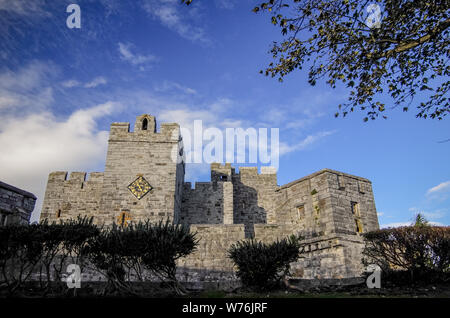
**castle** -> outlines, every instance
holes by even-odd
[[[360,276],[362,271],[361,252],[363,245],[361,233],[378,229],[379,225],[370,180],[329,169],[322,170],[284,185],[278,186],[276,172],[271,167],[262,167],[259,174],[257,167],[240,167],[238,172],[229,164],[211,163],[211,182],[184,183],[185,165],[183,158],[183,145],[179,125],[174,123],[162,123],[158,133],[155,116],[145,115],[137,116],[133,132],[130,132],[130,123],[111,123],[106,161],[104,172],[91,172],[88,178],[86,172],[72,172],[68,178],[68,172],[52,172],[49,176],[40,219],[52,221],[74,218],[79,215],[92,216],[97,224],[124,224],[149,219],[153,222],[169,219],[174,222],[188,225],[200,240],[197,250],[188,257],[178,260],[179,272],[186,280],[226,279],[233,275],[233,266],[227,255],[227,250],[234,242],[248,238],[268,242],[294,234],[299,234],[304,237],[301,257],[297,263],[291,264],[292,276],[300,278],[344,278]]]

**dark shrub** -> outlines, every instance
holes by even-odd
[[[133,224],[123,227],[114,226],[105,230],[90,240],[85,251],[91,261],[98,270],[108,278],[108,288],[113,287],[113,290],[124,291],[130,293],[135,293],[130,282],[131,275],[135,275],[138,280],[146,280],[142,273],[145,268],[165,282],[178,293],[184,293],[183,289],[178,283],[175,276],[176,272],[176,260],[191,253],[197,245],[194,234],[189,232],[189,229],[180,225],[175,225],[167,221],[154,224],[149,222]]]
[[[174,225],[166,221],[165,223],[161,222],[153,226],[149,222],[143,223],[138,223],[135,227],[135,231],[144,232],[146,245],[142,258],[143,265],[154,274],[164,281],[166,281],[173,290],[179,294],[184,294],[185,290],[178,282],[176,278],[176,260],[180,258],[188,255],[196,249],[198,242],[195,238],[196,234],[189,231],[189,228],[181,225]]]
[[[36,268],[38,263],[41,259],[43,251],[39,230],[39,225],[35,224],[29,226],[19,225],[9,225],[0,227],[0,255],[1,285],[7,288],[10,293],[15,293],[32,274]]]
[[[424,226],[411,226],[405,227],[383,229],[364,234],[366,245],[363,252],[365,264],[373,263],[379,265],[385,274],[385,278],[391,277],[398,282],[406,276],[398,272],[408,272],[409,281],[426,281],[446,279],[450,273],[450,227]]]
[[[300,246],[298,237],[293,236],[268,244],[251,240],[239,241],[231,246],[228,252],[229,256],[233,261],[237,269],[237,275],[241,280],[244,286],[252,289],[261,290],[266,290],[274,287],[288,272],[290,267],[290,263],[296,261],[299,256],[299,250]]]
[[[7,286],[10,293],[13,293],[22,287],[24,282],[30,279],[32,275],[39,275],[40,288],[48,292],[52,284],[61,286],[61,273],[65,260],[70,257],[72,262],[81,266],[81,249],[89,238],[98,234],[99,230],[96,226],[92,224],[92,218],[83,218],[79,217],[75,220],[70,220],[58,223],[54,222],[50,224],[45,220],[38,224],[26,225],[11,225],[0,227],[0,258],[1,282],[3,286]]]

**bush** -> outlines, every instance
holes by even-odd
[[[191,233],[187,227],[180,225],[174,225],[168,222],[164,223],[160,222],[156,225],[152,226],[149,222],[143,223],[138,223],[135,228],[136,231],[140,231],[145,233],[146,243],[144,253],[142,253],[142,261],[146,269],[150,270],[154,274],[164,281],[166,281],[172,289],[179,294],[184,294],[185,290],[178,282],[176,278],[176,260],[180,258],[188,255],[196,249],[198,242],[195,238],[196,233]]]
[[[9,293],[13,294],[21,288],[24,282],[29,279],[41,258],[43,251],[39,234],[39,225],[32,225],[28,226],[18,225],[9,225],[0,227],[0,255],[1,285],[7,288]]]
[[[6,286],[11,294],[22,288],[25,281],[29,280],[34,273],[39,269],[39,276],[40,288],[49,291],[52,281],[58,283],[61,281],[61,274],[64,263],[67,258],[71,257],[72,263],[79,264],[82,268],[81,253],[81,249],[89,238],[98,234],[99,230],[96,226],[92,224],[92,218],[85,218],[78,217],[77,219],[58,223],[54,222],[50,224],[45,220],[38,224],[26,225],[11,225],[0,227],[0,257],[1,283]]]
[[[237,269],[237,275],[241,280],[244,286],[252,289],[261,290],[265,290],[270,289],[277,285],[282,278],[288,274],[291,262],[295,262],[299,256],[299,250],[300,246],[298,237],[292,236],[287,238],[268,244],[251,240],[240,241],[232,245],[228,252],[229,256],[233,261]]]
[[[450,275],[450,227],[424,226],[411,226],[405,227],[383,229],[363,234],[366,242],[363,252],[364,257],[363,261],[366,265],[372,263],[379,265],[387,277],[405,277],[401,274],[396,274],[392,272],[408,271],[409,275],[410,281],[421,281],[433,279],[444,279]]]
[[[12,225],[0,227],[0,287],[7,287],[9,295],[20,291],[26,281],[30,280],[32,274],[38,274],[39,284],[38,290],[45,295],[48,291],[59,292],[64,285],[61,281],[63,267],[69,261],[80,266],[81,272],[89,260],[94,269],[107,277],[108,281],[105,291],[114,291],[136,294],[131,283],[133,274],[138,281],[145,281],[144,270],[148,270],[170,286],[175,291],[180,294],[185,292],[176,279],[176,260],[189,254],[195,249],[198,243],[195,238],[195,234],[190,233],[189,229],[180,225],[173,225],[169,221],[153,224],[149,222],[133,224],[126,227],[119,227],[115,225],[107,228],[99,228],[92,223],[92,218],[79,218],[58,223],[44,221],[39,224],[25,225]],[[52,286],[58,287],[53,290]]]
[[[98,270],[108,278],[108,285],[105,292],[109,289],[115,291],[136,294],[130,281],[132,274],[139,280],[144,282],[143,269],[148,270],[165,282],[179,294],[185,293],[176,278],[176,260],[191,253],[197,246],[194,233],[190,233],[189,229],[180,225],[174,225],[167,221],[154,224],[149,222],[133,224],[125,227],[114,226],[103,231],[98,235],[91,239],[86,247],[85,253]]]

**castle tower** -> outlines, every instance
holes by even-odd
[[[181,208],[181,199],[184,180],[185,168],[182,155],[182,143],[179,125],[170,123],[161,125],[161,131],[157,133],[155,116],[144,114],[136,118],[133,132],[129,132],[130,123],[111,123],[105,171],[90,173],[89,178],[85,172],[71,172],[69,179],[66,172],[51,172],[49,177],[41,215],[41,219],[47,219],[53,221],[75,218],[79,215],[84,216],[93,216],[96,224],[123,224],[131,221],[148,220],[155,222],[168,219],[177,222]]]
[[[129,132],[129,123],[115,123],[111,125],[103,184],[103,190],[100,213],[104,216],[105,223],[144,220],[149,218],[152,222],[168,219],[172,220],[176,219],[180,209],[182,187],[184,180],[184,163],[180,160],[181,152],[181,138],[178,124],[162,124],[160,133],[156,132],[156,122],[155,117],[148,115],[141,115],[136,118],[134,132]]]

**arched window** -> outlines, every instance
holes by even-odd
[[[144,118],[143,122],[142,123],[142,130],[147,130],[148,126],[148,122],[147,118]]]

